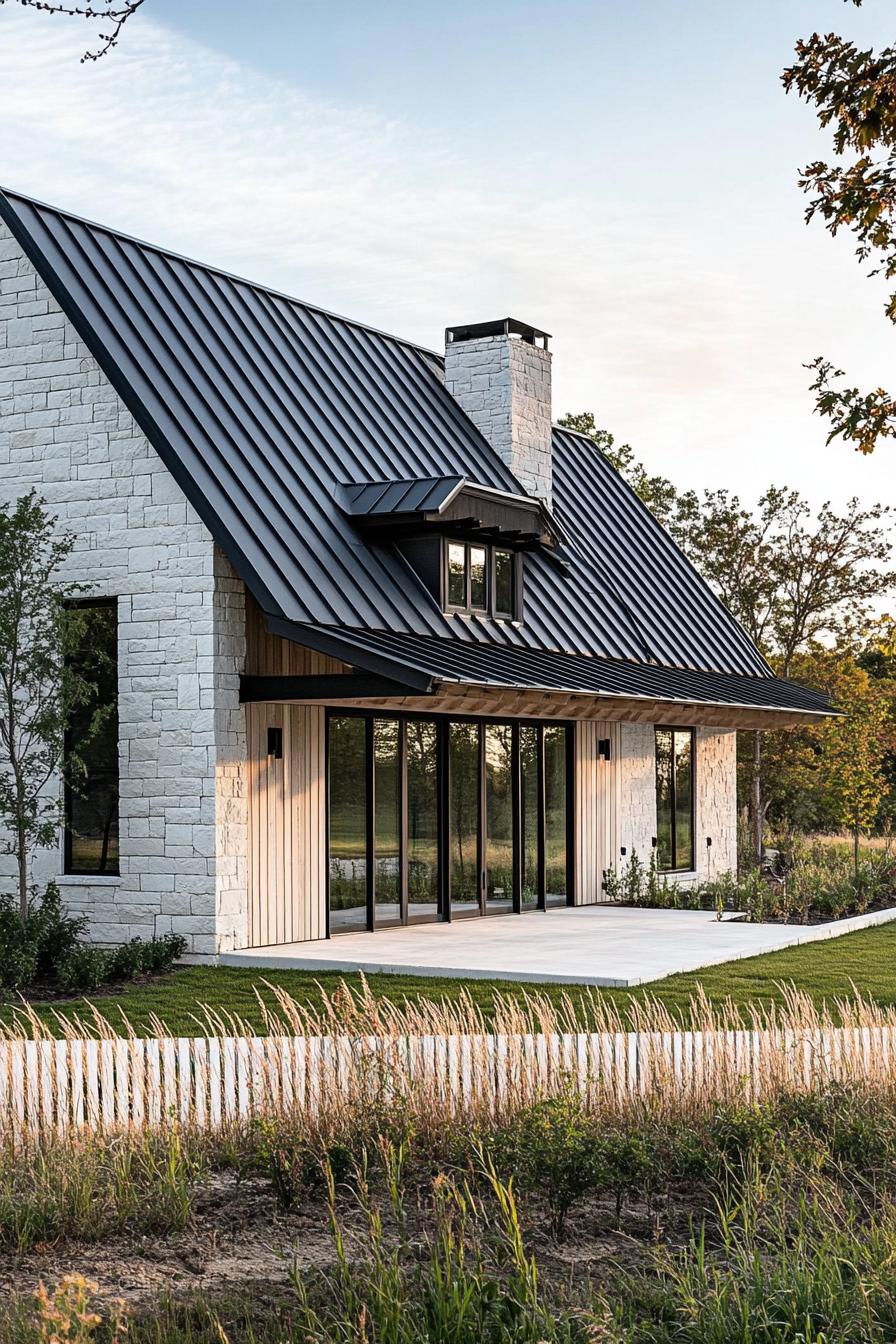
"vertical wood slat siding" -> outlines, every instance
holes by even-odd
[[[319,939],[326,935],[325,710],[318,705],[247,704],[249,754],[250,946]],[[346,665],[267,632],[261,608],[249,597],[246,615],[247,652],[245,672],[256,675],[318,675],[347,671]],[[268,727],[283,729],[283,757],[279,762],[266,757]]]
[[[310,705],[251,704],[247,706],[249,763],[250,946],[317,939],[326,935],[326,850],[324,708]],[[269,726],[283,729],[283,755],[280,761],[267,756],[267,734]]]
[[[575,802],[576,813],[575,878],[576,905],[599,904],[604,898],[602,887],[604,871],[615,866],[618,847],[619,783],[618,755],[619,751],[619,727],[616,723],[597,721],[580,721],[576,727],[575,771],[576,775]],[[600,739],[610,739],[610,760],[602,759],[597,752]]]

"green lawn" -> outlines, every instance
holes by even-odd
[[[817,943],[657,981],[646,990],[608,990],[599,992],[621,1005],[647,992],[674,1008],[684,1007],[700,984],[712,1001],[721,1002],[730,996],[737,1004],[769,1004],[780,997],[776,982],[794,983],[819,1003],[851,994],[851,980],[862,993],[882,1004],[896,1004],[896,923]],[[185,967],[151,984],[132,985],[110,995],[97,995],[94,1002],[113,1023],[122,1011],[139,1032],[148,1031],[152,1014],[159,1016],[175,1034],[192,1034],[202,1005],[235,1013],[260,1027],[261,1022],[254,991],[264,979],[286,988],[296,999],[308,1003],[319,1001],[318,983],[328,990],[335,989],[343,978],[340,974],[219,968]],[[528,986],[502,982],[382,975],[368,978],[373,993],[396,1000],[421,998],[454,999],[465,989],[488,1011],[497,992],[522,996],[536,988],[556,999],[566,991],[575,997],[582,992],[574,986]],[[70,1016],[85,1011],[83,998],[39,1007],[41,1018],[51,1023],[54,1011]],[[13,1009],[0,1007],[0,1017],[8,1021]]]

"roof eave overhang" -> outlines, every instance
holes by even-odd
[[[588,691],[581,688],[467,680],[441,677],[410,659],[398,659],[361,647],[339,632],[306,626],[267,614],[265,618],[269,631],[383,680],[365,694],[360,683],[352,687],[352,698],[380,703],[427,697],[435,708],[438,701],[483,698],[495,700],[543,701],[546,711],[561,718],[564,707],[569,718],[590,716],[587,709],[599,706],[608,718],[643,719],[656,712],[679,714],[681,725],[730,726],[762,730],[815,724],[842,713],[832,707],[815,709],[677,697]],[[325,678],[307,679],[303,688],[300,678],[279,678],[280,693],[276,695],[278,678],[266,678],[271,695],[264,698],[298,701],[345,700],[347,687],[338,685],[344,673],[333,673],[329,687]]]

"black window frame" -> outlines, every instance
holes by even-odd
[[[64,877],[104,878],[121,876],[120,857],[120,784],[121,778],[120,751],[118,670],[118,644],[119,614],[117,597],[82,598],[71,602],[70,607],[75,610],[103,607],[114,612],[116,636],[115,753],[116,805],[118,809],[118,859],[116,863],[101,869],[76,867],[73,860],[73,829],[71,825],[72,805],[74,794],[67,771],[63,770],[62,859]],[[63,743],[63,761],[66,762],[73,748],[72,730],[70,726],[65,731]]]
[[[436,726],[436,805],[438,821],[438,889],[436,921],[497,916],[506,911],[488,911],[485,895],[485,818],[484,728],[488,723],[512,726],[513,775],[512,792],[514,843],[512,914],[562,907],[546,905],[545,804],[543,730],[550,728],[564,728],[566,735],[566,907],[575,906],[575,756],[576,724],[570,721],[488,716],[433,714],[327,706],[326,713],[325,753],[326,765],[326,938],[360,930],[356,929],[332,930],[330,918],[330,751],[330,719],[351,717],[365,719],[366,839],[366,931],[432,921],[428,915],[412,916],[408,899],[407,796],[407,722],[422,719]],[[470,723],[480,725],[479,737],[478,858],[479,909],[468,914],[452,913],[448,845],[449,761],[449,724]],[[399,721],[400,769],[402,781],[399,869],[400,919],[376,923],[375,781],[373,767],[373,719],[389,719]],[[538,857],[538,905],[522,909],[522,834],[520,732],[522,725],[539,729],[537,741],[538,797],[537,837]]]
[[[666,725],[654,725],[654,776],[655,798],[658,803],[657,751],[656,746],[657,733],[663,732],[672,734],[672,760],[673,766],[670,777],[671,799],[671,815],[672,819],[670,841],[671,866],[658,868],[659,872],[671,875],[678,873],[691,873],[696,871],[696,790],[697,768],[697,732],[694,726]],[[675,737],[678,734],[690,737],[691,791],[689,814],[690,833],[691,863],[686,867],[678,867],[677,862],[677,833],[676,820],[677,812],[676,781],[674,765],[675,759]],[[655,845],[657,849],[659,837],[657,834]]]
[[[441,570],[442,579],[441,584],[442,607],[446,612],[474,616],[486,616],[497,620],[514,621],[521,619],[521,577],[522,569],[519,554],[511,548],[474,538],[464,538],[448,535],[442,539]],[[452,545],[464,548],[464,574],[465,602],[461,604],[450,601],[449,592],[449,549]],[[511,594],[512,610],[506,611],[497,608],[496,558],[499,553],[510,557],[512,566],[511,579]],[[471,549],[483,549],[486,556],[485,566],[486,600],[484,607],[472,606]]]

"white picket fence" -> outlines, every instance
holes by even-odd
[[[780,1087],[803,1089],[832,1080],[862,1080],[885,1085],[896,1077],[896,1027],[873,1026],[824,1030],[486,1035],[477,1036],[120,1038],[95,1040],[0,1040],[0,1134],[63,1134],[74,1129],[102,1130],[159,1128],[176,1120],[188,1127],[215,1128],[273,1110],[319,1112],[342,1101],[357,1103],[416,1095],[452,1114],[482,1110],[494,1112],[572,1087],[589,1100],[612,1106],[652,1096],[752,1099]]]

